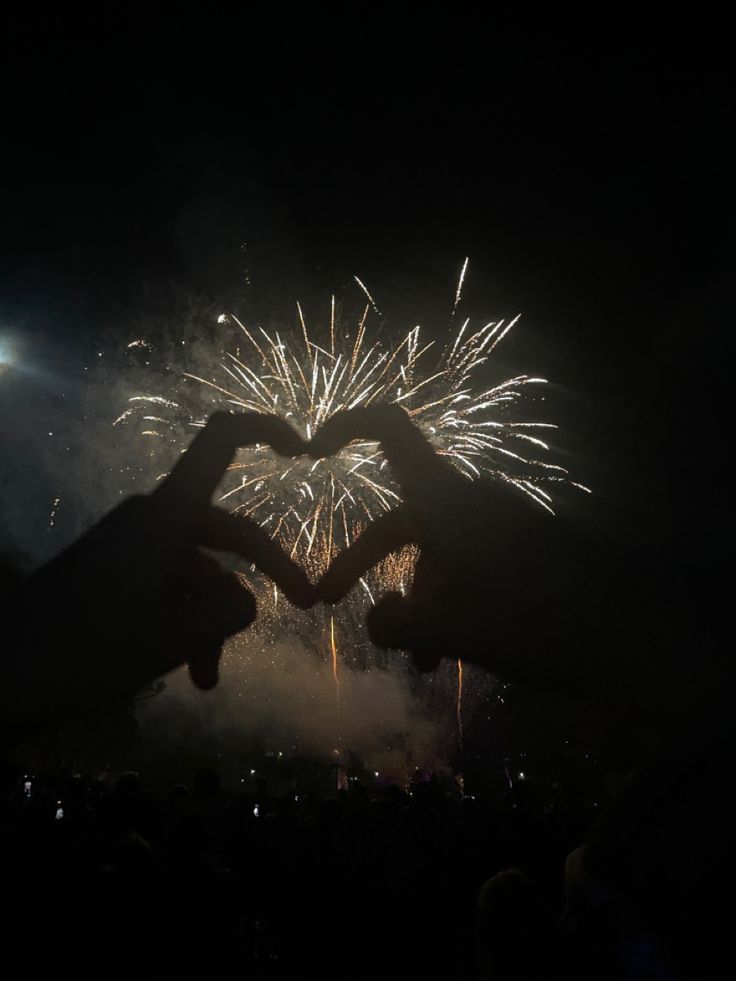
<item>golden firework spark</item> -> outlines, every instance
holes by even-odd
[[[340,701],[340,682],[338,674],[338,654],[335,637],[335,621],[334,616],[330,616],[330,645],[332,660],[332,671],[335,684],[337,705],[339,711]]]
[[[463,664],[462,660],[459,656],[457,659],[457,687],[456,710],[459,746],[462,751],[463,747],[463,741],[464,737],[463,730],[462,704],[463,696]]]

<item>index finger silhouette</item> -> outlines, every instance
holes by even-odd
[[[316,432],[309,445],[309,454],[317,458],[331,456],[356,439],[378,441],[408,502],[422,509],[432,510],[437,498],[438,482],[455,481],[456,477],[449,465],[436,454],[431,444],[411,420],[408,414],[397,405],[391,404],[356,408],[336,413]]]
[[[355,541],[333,559],[327,572],[323,575],[316,588],[318,597],[324,601],[334,603],[343,598],[365,573],[388,555],[414,540],[406,507],[399,507],[371,523]]]
[[[184,521],[196,519],[207,505],[239,447],[260,443],[268,443],[278,454],[291,456],[307,453],[308,447],[304,440],[282,419],[276,416],[249,412],[232,414],[219,412],[211,416],[204,428],[195,438],[164,481],[152,495],[174,518]]]
[[[217,507],[209,507],[202,522],[199,543],[211,548],[236,554],[252,562],[278,586],[290,602],[302,608],[309,608],[316,601],[316,591],[304,572],[261,527],[247,517],[229,513]]]

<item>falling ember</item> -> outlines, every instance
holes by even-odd
[[[335,629],[334,616],[330,616],[330,642],[332,661],[332,670],[336,691],[336,699],[339,710],[340,704],[340,683],[338,673],[338,655],[335,637]]]
[[[52,506],[49,517],[49,521],[48,528],[54,527],[56,519],[61,501],[61,497],[57,496],[54,500]]]
[[[463,748],[463,740],[464,736],[463,729],[462,706],[463,692],[463,664],[461,658],[457,658],[457,688],[456,711],[459,745],[461,752]]]

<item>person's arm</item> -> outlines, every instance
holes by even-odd
[[[306,607],[315,600],[315,592],[305,575],[253,521],[221,511],[210,503],[214,491],[239,446],[266,442],[284,456],[306,452],[306,445],[285,421],[255,414],[217,415],[210,420],[165,480],[152,494],[127,499],[60,555],[7,592],[2,601],[2,686],[0,690],[0,715],[5,734],[20,733],[96,709],[107,700],[126,697],[150,681],[187,662],[194,683],[205,689],[216,684],[219,657],[224,639],[249,625],[255,617],[255,600],[238,575],[226,572],[204,548],[232,552],[257,565],[295,604]]]
[[[657,678],[666,640],[640,618],[646,607],[633,582],[633,568],[622,581],[613,552],[585,536],[569,522],[534,507],[521,494],[499,482],[468,481],[439,456],[401,408],[390,406],[354,410],[333,416],[314,436],[310,449],[313,456],[329,456],[355,439],[378,440],[402,489],[404,505],[369,526],[352,546],[338,556],[317,587],[320,597],[329,602],[339,601],[366,571],[391,552],[413,541],[420,549],[413,586],[406,597],[393,592],[380,599],[367,618],[371,638],[380,646],[410,651],[418,667],[429,671],[444,657],[460,657],[483,666],[508,680],[539,689],[560,691],[592,699],[608,707],[627,708],[635,701],[646,702],[661,683]]]

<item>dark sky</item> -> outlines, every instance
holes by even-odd
[[[175,15],[110,3],[102,13],[7,13],[3,32],[2,227],[0,234],[0,330],[11,331],[35,365],[67,375],[112,331],[126,332],[131,318],[175,307],[182,297],[225,298],[252,316],[288,318],[297,294],[317,304],[357,272],[398,318],[444,323],[462,259],[471,256],[468,312],[523,313],[523,322],[506,355],[516,370],[542,370],[558,383],[561,410],[574,447],[606,505],[693,552],[712,535],[712,515],[727,503],[724,460],[731,449],[713,436],[720,417],[726,426],[727,335],[722,328],[732,256],[733,144],[727,59],[719,41],[725,26],[682,23],[499,23],[445,4],[399,13],[399,8],[355,3],[334,15],[241,12],[198,3]],[[34,429],[44,432],[56,405],[44,382],[12,379],[0,377],[5,491],[16,497],[27,482],[46,481],[34,455]],[[12,434],[23,415],[22,442]]]

